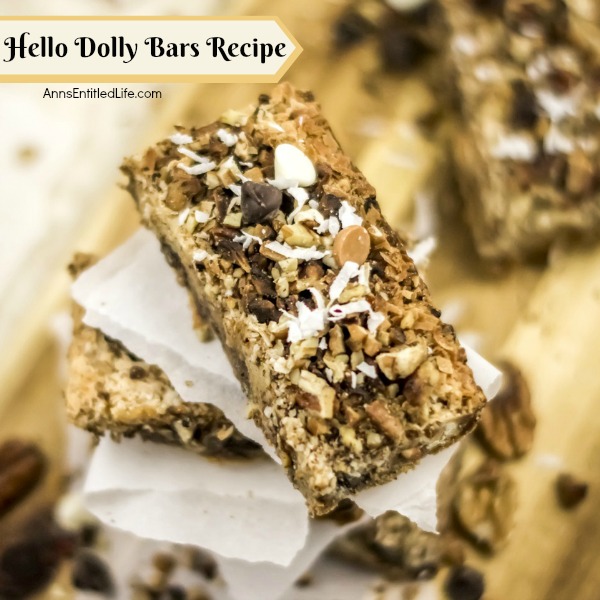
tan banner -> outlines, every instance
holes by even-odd
[[[160,83],[201,81],[214,82],[278,82],[303,50],[278,17],[62,17],[0,17],[0,82]]]

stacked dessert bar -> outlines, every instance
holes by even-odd
[[[519,260],[544,255],[554,240],[561,237],[596,238],[600,232],[600,74],[599,16],[597,3],[574,0],[528,0],[484,1],[442,0],[451,29],[451,63],[456,72],[462,119],[453,147],[457,166],[456,175],[461,186],[477,248],[482,256],[491,259]]]
[[[208,324],[220,341],[247,399],[247,415],[258,427],[294,486],[303,494],[311,517],[339,515],[362,492],[390,482],[417,468],[423,458],[456,443],[474,427],[485,402],[452,327],[443,322],[403,242],[381,215],[373,189],[342,151],[311,94],[282,83],[246,111],[228,111],[213,125],[179,131],[123,165],[143,223],[158,236],[166,260],[190,295],[197,323]],[[196,402],[183,401],[160,366],[145,363],[118,341],[85,323],[80,307],[75,307],[74,337],[69,356],[70,377],[66,395],[70,421],[98,435],[109,434],[116,439],[133,436],[178,445],[201,454],[252,461],[267,458],[259,445],[239,432],[225,413],[200,394]]]

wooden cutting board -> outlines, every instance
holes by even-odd
[[[507,548],[489,560],[472,551],[468,561],[484,570],[487,583],[486,600],[597,600],[600,596],[600,518],[596,512],[600,501],[600,419],[595,409],[600,399],[600,248],[557,252],[547,267],[516,267],[499,275],[492,273],[476,260],[466,229],[458,213],[453,189],[446,178],[445,147],[415,128],[415,121],[436,109],[435,97],[419,76],[401,77],[380,72],[374,39],[342,55],[330,50],[330,23],[344,3],[309,0],[272,3],[258,0],[239,3],[238,14],[278,14],[305,50],[286,78],[315,92],[342,145],[376,187],[383,210],[396,226],[405,227],[412,217],[416,190],[437,188],[440,195],[439,246],[432,259],[427,277],[437,305],[463,309],[456,322],[459,331],[479,336],[479,350],[491,360],[504,356],[520,366],[529,380],[539,423],[532,453],[509,467],[519,486],[518,522]],[[16,434],[37,439],[51,456],[54,469],[32,502],[41,502],[56,495],[60,487],[64,440],[57,344],[47,325],[51,316],[68,305],[68,280],[63,265],[57,265],[53,286],[41,291],[34,308],[9,350],[10,359],[0,374],[0,438]],[[211,122],[224,108],[246,105],[267,87],[262,85],[205,84],[179,86],[170,90],[139,148],[171,133],[173,124],[199,124]],[[101,210],[84,223],[76,249],[105,254],[137,228],[137,216],[127,195],[116,186],[117,173]],[[552,489],[558,465],[586,479],[590,485],[589,498],[576,510],[568,514],[558,508]]]

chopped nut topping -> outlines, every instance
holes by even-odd
[[[308,409],[316,413],[320,417],[327,419],[333,418],[333,412],[335,397],[335,390],[326,383],[327,382],[307,370],[302,370],[299,375],[299,379],[297,383],[298,387],[309,394],[313,395],[316,399],[316,406],[309,406]]]
[[[529,389],[526,381],[520,371],[513,365],[505,362],[501,367],[504,374],[504,385],[496,397],[487,404],[483,411],[476,431],[479,438],[487,448],[493,452],[498,458],[506,460],[517,458],[523,455],[530,450],[533,443],[536,418],[532,409]]]
[[[380,369],[388,379],[393,380],[400,378],[405,378],[412,374],[424,361],[427,357],[427,348],[423,343],[418,343],[413,346],[406,346],[399,349],[388,352],[380,353],[375,359]]]
[[[500,464],[490,461],[484,463],[471,475],[462,480],[459,484],[453,503],[454,515],[460,527],[476,545],[489,552],[495,552],[505,543],[514,523],[514,515],[517,503],[515,482],[502,468]]]
[[[386,405],[381,400],[377,400],[365,406],[365,409],[368,416],[381,428],[382,432],[397,442],[403,442],[405,434],[404,428],[399,420],[390,413]]]

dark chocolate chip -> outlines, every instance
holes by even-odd
[[[450,600],[481,600],[485,588],[483,575],[478,571],[465,565],[452,568],[449,573],[445,583],[445,590]]]
[[[319,200],[319,209],[322,214],[327,218],[331,216],[337,216],[339,211],[341,207],[341,199],[336,196],[332,194],[326,194]]]
[[[372,30],[372,24],[362,15],[357,11],[350,7],[343,11],[333,25],[333,41],[336,48],[342,50],[349,48],[357,44],[365,38]]]
[[[176,585],[171,585],[166,588],[163,594],[162,598],[165,600],[186,600],[187,594],[186,590],[182,586]]]
[[[268,104],[270,101],[270,96],[267,94],[262,93],[262,94],[259,95],[258,100],[258,104]]]
[[[81,546],[86,547],[90,547],[95,545],[98,537],[99,529],[98,525],[94,524],[85,524],[79,531],[79,542]]]
[[[567,473],[561,473],[556,480],[556,491],[559,502],[563,508],[568,509],[574,508],[584,500],[588,492],[588,484],[579,480],[572,475]]]
[[[266,273],[257,267],[253,266],[251,268],[251,280],[254,287],[260,295],[270,298],[276,298],[277,296],[275,285],[272,278]]]
[[[72,582],[75,588],[85,590],[98,592],[107,596],[113,596],[115,591],[112,576],[106,563],[95,554],[87,550],[83,550],[75,555],[72,574]]]
[[[282,202],[282,192],[278,189],[268,184],[258,183],[250,181],[246,181],[242,184],[241,195],[241,207],[244,224],[253,224],[260,223],[270,218],[272,218],[280,207]]]
[[[429,47],[416,36],[412,33],[404,29],[398,28],[388,28],[383,31],[380,37],[380,51],[384,67],[390,71],[401,72],[407,72],[418,66],[421,62],[429,53]]]
[[[142,367],[138,365],[135,365],[131,367],[129,375],[131,380],[139,380],[144,379],[147,375],[147,374],[146,370]]]
[[[505,4],[505,0],[471,0],[473,7],[483,13],[490,16],[502,16]]]
[[[4,600],[19,600],[27,597],[45,587],[53,576],[62,557],[55,547],[52,539],[48,538],[44,533],[34,539],[26,539],[15,543],[6,548],[0,557],[0,597]]]
[[[364,203],[364,207],[365,213],[369,213],[367,212],[372,208],[377,209],[375,210],[380,210],[380,208],[375,196],[371,196],[366,199]]]
[[[191,563],[190,567],[192,571],[200,574],[205,577],[208,581],[215,579],[218,573],[217,564],[210,554],[197,548],[194,548],[191,555]]]
[[[525,84],[522,80],[514,80],[512,83],[513,92],[512,113],[512,122],[518,128],[531,128],[536,124],[539,114],[536,99],[534,94]]]
[[[281,313],[276,307],[274,303],[268,300],[256,298],[249,302],[248,306],[248,310],[251,314],[255,315],[260,323],[267,323],[271,321],[279,321]]]

